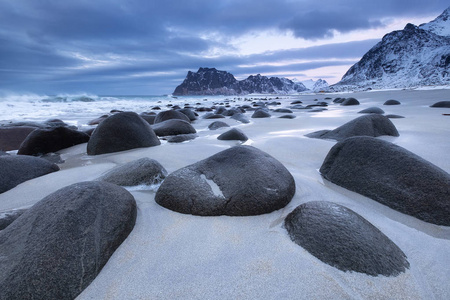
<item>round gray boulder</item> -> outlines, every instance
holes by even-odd
[[[37,129],[30,133],[21,145],[18,151],[18,154],[23,155],[40,155],[58,151],[78,144],[87,143],[91,137],[88,134],[65,127],[54,127],[56,128],[44,129]]]
[[[250,123],[249,119],[242,113],[237,113],[233,115],[230,118],[235,120],[241,123],[248,124],[246,123]]]
[[[295,182],[289,171],[277,160],[263,151],[250,146],[237,146],[218,153],[206,159],[173,172],[163,182],[155,195],[155,201],[162,206],[177,212],[188,214],[207,216],[225,215],[238,216],[258,215],[271,212],[284,207],[290,202],[295,192]]]
[[[207,127],[211,130],[214,130],[225,127],[230,127],[230,125],[222,121],[216,121],[212,123]]]
[[[365,219],[353,211],[343,206],[331,202],[319,201],[314,201],[300,205],[286,217],[284,224],[292,240],[321,261],[343,271],[351,271],[363,273],[373,276],[383,275],[388,276],[396,276],[409,268],[409,263],[400,248],[378,229]]]
[[[99,124],[93,133],[87,145],[87,155],[95,155],[128,150],[143,147],[150,147],[160,145],[160,141],[153,130],[147,122],[134,112],[122,112],[109,117]]]
[[[251,117],[254,118],[270,118],[271,116],[269,112],[263,109],[257,109],[253,114]]]
[[[343,140],[350,137],[359,136],[367,136],[376,137],[385,135],[394,136],[400,136],[394,124],[386,117],[382,115],[376,114],[369,114],[357,118],[353,120],[348,122],[341,126],[333,130],[323,130],[304,135],[311,138],[328,139],[333,139],[339,141]]]
[[[248,139],[248,138],[243,131],[237,128],[233,128],[223,133],[216,138],[219,140],[234,140],[247,141]]]
[[[390,100],[385,101],[383,105],[399,105],[402,103],[397,100],[392,99]]]
[[[95,278],[114,252],[126,238],[134,227],[136,216],[136,204],[133,196],[123,188],[106,182],[82,182],[63,188],[44,198],[24,213],[5,229],[0,232],[0,270],[0,299],[75,299]]]
[[[147,158],[142,158],[123,165],[115,168],[103,175],[98,180],[107,182],[122,186],[129,186],[146,185],[159,184],[167,176],[167,172],[165,168],[157,161],[153,159]]]
[[[0,193],[2,193],[13,188],[19,184],[31,179],[45,175],[59,170],[59,167],[55,164],[41,158],[29,156],[5,155],[7,156],[0,156]]]
[[[155,124],[168,120],[172,119],[176,119],[183,120],[190,123],[190,119],[183,113],[179,111],[175,110],[170,110],[166,111],[163,111],[157,114],[156,119],[155,117],[154,124]]]
[[[357,99],[353,98],[347,98],[341,102],[340,105],[343,106],[348,106],[359,105],[360,103]]]
[[[385,113],[381,108],[375,107],[372,107],[365,109],[358,112],[358,113],[365,114],[379,114],[383,115]]]
[[[450,108],[450,101],[439,101],[441,102],[437,102],[430,106],[430,107],[439,108]]]
[[[168,120],[157,123],[155,123],[152,127],[157,136],[168,136],[186,134],[191,134],[196,133],[196,131],[192,125],[188,122],[184,120],[178,119],[168,119]]]
[[[384,140],[368,137],[353,137],[337,143],[329,152],[322,165],[320,171],[324,178],[342,187],[361,194],[403,213],[417,218],[424,221],[439,225],[450,226],[450,175],[445,171],[407,150]]]

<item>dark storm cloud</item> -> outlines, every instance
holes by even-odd
[[[371,40],[273,52],[247,56],[204,56],[206,52],[215,49],[234,50],[228,42],[231,38],[262,30],[290,31],[297,37],[314,40],[325,37],[332,37],[335,31],[345,32],[382,26],[385,18],[400,16],[420,16],[441,13],[449,3],[440,0],[420,1],[391,0],[368,1],[346,0],[339,1],[245,0],[204,0],[186,1],[176,0],[154,1],[132,0],[89,0],[67,1],[48,0],[44,1],[24,0],[10,1],[0,0],[0,88],[25,89],[29,88],[53,91],[68,89],[85,89],[99,91],[103,89],[132,86],[144,92],[150,91],[145,82],[151,82],[150,87],[162,88],[184,78],[187,71],[209,66],[239,74],[290,71],[299,71],[326,65],[341,64],[362,56],[377,40]],[[274,67],[272,63],[290,59],[315,61]],[[242,65],[251,65],[243,69]]]

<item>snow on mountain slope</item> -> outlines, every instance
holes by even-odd
[[[343,77],[341,81],[331,88],[332,90],[376,88],[375,89],[418,87],[423,86],[450,85],[450,36],[439,35],[434,32],[445,34],[450,26],[450,8],[434,20],[419,27],[408,23],[403,30],[395,31],[384,36],[382,40],[366,53],[359,62],[352,66]]]

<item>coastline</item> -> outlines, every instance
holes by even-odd
[[[306,138],[305,134],[324,129],[333,129],[361,115],[358,111],[375,106],[380,107],[388,114],[400,114],[405,119],[391,119],[400,133],[399,137],[381,137],[414,153],[450,173],[450,141],[449,137],[450,117],[442,115],[449,112],[449,108],[429,108],[433,103],[450,99],[450,89],[414,90],[355,92],[346,95],[356,98],[362,103],[358,106],[342,107],[324,98],[338,96],[342,93],[333,93],[289,96],[265,95],[283,104],[271,108],[289,107],[293,99],[301,99],[305,105],[324,100],[330,103],[327,111],[313,112],[294,110],[295,119],[280,119],[281,113],[271,112],[272,118],[250,119],[252,111],[246,113],[251,122],[245,125],[228,118],[222,119],[231,126],[241,129],[250,139],[242,144],[254,146],[279,160],[293,174],[297,187],[293,200],[285,207],[272,213],[249,217],[202,217],[175,213],[160,206],[154,202],[155,191],[144,187],[130,191],[138,203],[138,215],[134,230],[117,250],[92,284],[79,295],[76,299],[133,299],[140,298],[179,299],[236,298],[243,299],[304,298],[386,298],[414,299],[445,298],[450,295],[449,274],[450,228],[427,223],[395,211],[370,199],[335,185],[323,179],[318,171],[326,155],[336,141]],[[407,256],[412,268],[396,277],[374,277],[359,273],[343,272],[323,263],[290,240],[282,224],[287,214],[300,204],[320,200],[342,204],[358,213],[378,228],[398,245]],[[155,159],[163,165],[169,173],[241,143],[237,141],[218,141],[216,137],[227,129],[209,130],[207,126],[215,120],[201,119],[202,112],[199,119],[191,123],[197,131],[197,139],[173,145],[164,141],[159,146],[93,156],[86,155],[86,143],[59,151],[65,163],[60,165],[61,171],[30,180],[0,195],[0,212],[30,206],[49,194],[72,183],[95,179],[114,167],[144,157]],[[168,104],[186,104],[186,97],[177,97],[157,104],[163,107]],[[100,116],[101,112],[97,109],[90,115],[73,121],[82,126],[94,115]],[[229,105],[252,103],[246,99],[259,97],[255,95],[247,95]],[[390,99],[400,100],[401,106],[383,106],[383,102]],[[202,106],[213,105],[214,100],[200,101]],[[133,110],[146,108],[144,104],[133,107]]]

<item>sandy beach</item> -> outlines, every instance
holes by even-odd
[[[243,124],[228,117],[220,120],[243,131],[250,139],[242,145],[251,145],[269,154],[281,162],[295,178],[296,192],[290,203],[282,209],[258,216],[236,217],[225,216],[205,217],[181,214],[162,207],[154,201],[157,186],[139,186],[127,188],[136,199],[138,210],[136,224],[130,235],[116,251],[97,277],[76,299],[446,299],[450,297],[450,227],[435,225],[401,213],[368,198],[340,187],[322,178],[319,170],[327,154],[337,141],[308,138],[303,135],[319,130],[333,129],[360,116],[359,111],[374,106],[381,108],[387,113],[406,117],[392,120],[400,135],[379,137],[406,149],[450,173],[450,121],[450,108],[429,108],[434,103],[450,99],[450,89],[431,89],[427,90],[408,90],[376,91],[340,94],[315,94],[284,97],[266,96],[282,103],[269,108],[288,108],[294,99],[300,99],[304,105],[314,104],[316,99],[330,103],[326,110],[319,113],[293,109],[296,119],[277,118],[284,113],[271,112],[271,118],[253,119],[251,110],[245,114],[251,123]],[[299,205],[312,201],[330,201],[347,207],[364,217],[394,242],[406,255],[411,267],[396,277],[374,276],[353,272],[344,272],[322,262],[292,241],[283,225],[284,218]],[[29,207],[59,189],[74,183],[94,180],[113,168],[143,157],[155,159],[170,173],[231,147],[242,143],[238,141],[218,141],[217,137],[230,128],[209,130],[208,125],[217,120],[203,119],[200,111],[199,119],[191,123],[199,135],[196,139],[181,143],[169,143],[163,140],[159,146],[92,156],[86,154],[86,144],[81,144],[58,152],[65,162],[59,165],[60,171],[27,181],[0,195],[0,212]],[[360,105],[343,107],[326,97],[354,97],[360,101]],[[383,102],[390,99],[400,100],[401,105],[383,106]],[[85,129],[91,115],[75,122]],[[252,104],[243,97],[229,105]],[[184,103],[182,97],[170,101]],[[201,105],[214,104],[206,101]]]

